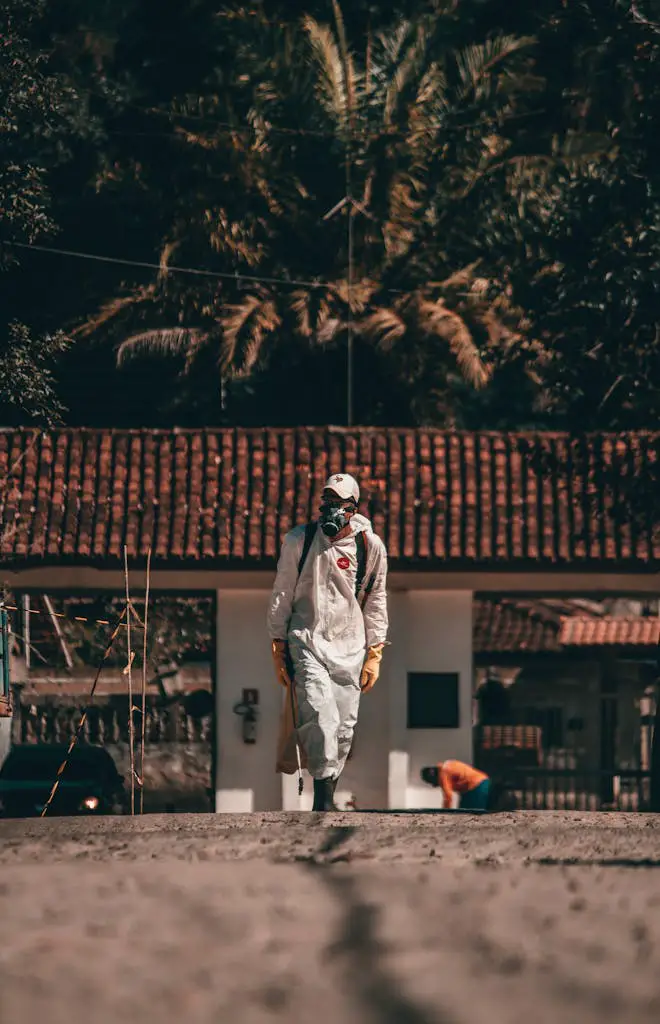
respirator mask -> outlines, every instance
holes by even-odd
[[[350,520],[349,514],[352,509],[343,505],[324,502],[320,510],[320,526],[325,535],[331,538],[336,537],[348,524]]]

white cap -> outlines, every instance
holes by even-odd
[[[356,505],[359,504],[360,492],[358,483],[354,477],[348,474],[340,474],[331,475],[324,487],[324,492],[331,491],[339,497],[344,500],[352,499]]]

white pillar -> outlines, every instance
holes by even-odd
[[[395,592],[390,594],[388,603],[389,619],[389,638],[391,645],[386,648],[383,659],[382,683],[387,685],[389,709],[389,742],[387,807],[391,809],[405,809],[407,805],[407,793],[409,774],[409,758],[407,749],[406,704],[408,649],[408,592]]]
[[[306,770],[303,770],[303,793],[299,796],[298,789],[298,774],[288,775],[281,775],[282,804],[282,809],[286,811],[311,811],[313,803],[313,780]]]
[[[407,808],[409,773],[409,754],[403,750],[393,750],[389,753],[388,776],[388,808],[402,810]]]
[[[0,767],[1,767],[11,748],[11,737],[12,721],[11,717],[0,717]]]
[[[277,739],[282,690],[275,679],[266,629],[266,616],[269,593],[265,590],[228,590],[217,591],[217,635],[216,726],[217,730],[216,807],[217,812],[237,812],[279,810],[282,806],[282,785],[275,768]],[[242,720],[232,709],[241,701],[244,688],[259,690],[258,718],[255,744],[246,744],[242,737]]]

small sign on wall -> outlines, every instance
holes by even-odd
[[[459,673],[408,673],[407,704],[407,728],[412,729],[458,729],[460,725],[459,702],[460,678]]]

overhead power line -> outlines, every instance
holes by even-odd
[[[213,271],[200,268],[173,266],[164,267],[157,263],[103,255],[40,245],[30,243],[6,242],[1,244],[46,254],[73,258],[115,265],[146,269],[169,273],[178,273],[231,281],[239,285],[245,283],[316,289],[334,287],[338,281],[318,278],[313,280],[307,279],[287,278],[279,276],[263,276],[246,274],[241,272],[229,272]],[[401,288],[384,288],[380,290],[388,294],[399,295],[403,293]]]
[[[240,272],[225,272],[173,265],[165,267],[158,263],[102,255],[29,243],[8,242],[4,244],[24,249],[44,253],[105,263],[159,271],[160,272],[185,274],[226,280],[237,283],[244,282],[259,284],[284,285],[294,287],[318,288],[330,286],[333,282],[325,280],[316,280],[294,279],[272,276],[262,276],[247,274]]]

